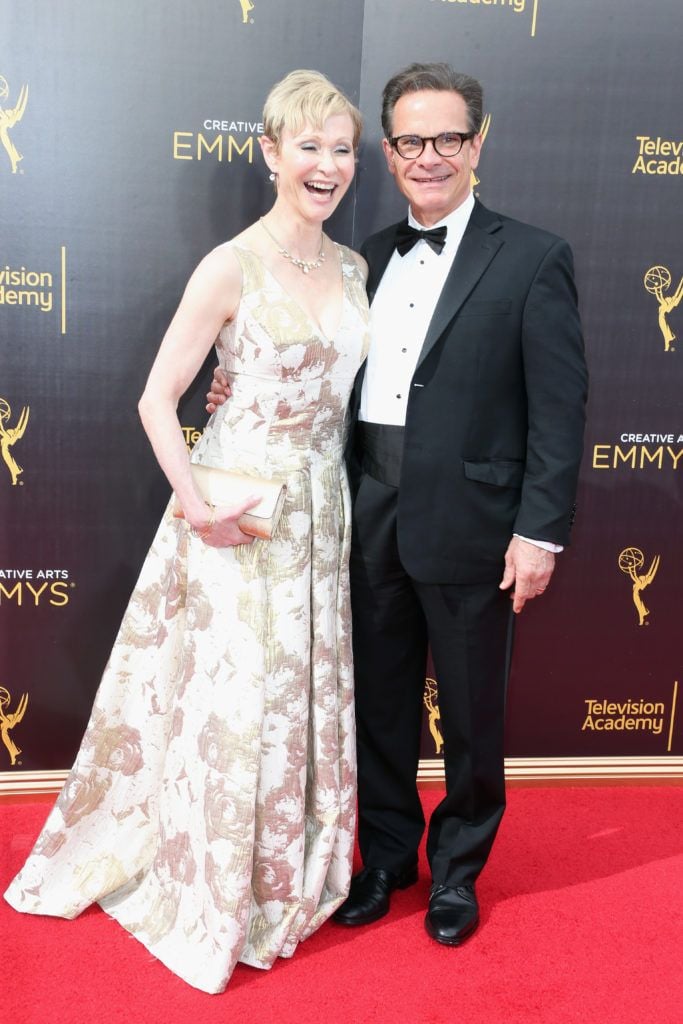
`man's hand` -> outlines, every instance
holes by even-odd
[[[224,372],[217,366],[213,372],[213,377],[210,390],[207,394],[207,401],[206,410],[211,414],[231,396],[231,390],[228,379]]]
[[[555,566],[555,555],[518,537],[513,537],[505,554],[505,571],[499,588],[505,590],[515,585],[511,596],[513,603],[513,612],[520,613],[526,601],[541,595],[547,587]]]

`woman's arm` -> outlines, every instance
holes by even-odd
[[[225,245],[210,252],[192,274],[175,315],[161,343],[138,406],[142,422],[159,464],[167,477],[182,507],[186,519],[190,525],[201,531],[206,529],[211,520],[210,511],[192,481],[186,444],[177,415],[178,402],[194,379],[223,325],[232,318],[239,302],[241,290],[241,273],[236,257]],[[220,510],[216,514],[216,524],[211,533],[211,543],[220,546],[250,541],[235,523],[246,507],[252,507],[256,501],[249,501],[238,509]]]

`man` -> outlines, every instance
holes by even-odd
[[[383,92],[383,147],[389,171],[409,204],[408,219],[369,238],[362,251],[369,264],[368,292],[372,303],[372,348],[356,388],[357,422],[349,467],[354,497],[351,573],[358,751],[359,842],[364,865],[334,919],[345,925],[369,924],[388,913],[391,893],[417,881],[417,852],[425,824],[416,783],[427,650],[430,646],[437,676],[447,792],[429,822],[427,850],[433,882],[424,925],[438,943],[457,946],[473,933],[480,919],[474,884],[487,859],[504,810],[503,725],[512,615],[548,587],[556,553],[568,542],[583,437],[586,373],[569,246],[556,236],[490,212],[473,198],[470,181],[481,151],[482,91],[477,81],[442,64],[413,64],[392,78]]]

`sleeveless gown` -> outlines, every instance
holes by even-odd
[[[244,278],[239,311],[217,338],[218,360],[231,381],[232,398],[213,415],[192,454],[192,461],[287,479],[286,505],[273,541],[218,549],[205,545],[167,508],[122,621],[75,764],[27,862],[4,896],[19,911],[73,918],[95,901],[181,978],[205,992],[222,992],[237,962],[268,969],[278,955],[286,957],[333,913],[348,893],[355,831],[355,754],[348,570],[350,532],[349,493],[343,462],[346,404],[368,345],[368,311],[363,280],[349,251],[338,245],[343,275],[342,319],[334,339],[326,338],[254,253],[234,245]]]

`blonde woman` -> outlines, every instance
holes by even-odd
[[[185,516],[174,519],[171,502],[147,557],[113,649],[76,763],[28,861],[5,896],[20,911],[73,918],[95,900],[177,975],[207,993],[223,990],[237,962],[267,969],[320,926],[345,899],[350,879],[355,820],[355,770],[348,578],[349,500],[342,459],[346,403],[368,345],[365,267],[360,257],[326,237],[322,227],[352,183],[362,120],[356,108],[318,72],[296,71],[274,87],[266,101],[261,148],[276,187],[276,202],[264,217],[205,257],[192,276],[153,365],[140,405],[142,423]],[[255,540],[241,531],[238,519],[255,501],[210,509],[193,481],[176,407],[214,344],[233,397],[212,416],[191,461],[286,480],[286,505],[272,541]]]

